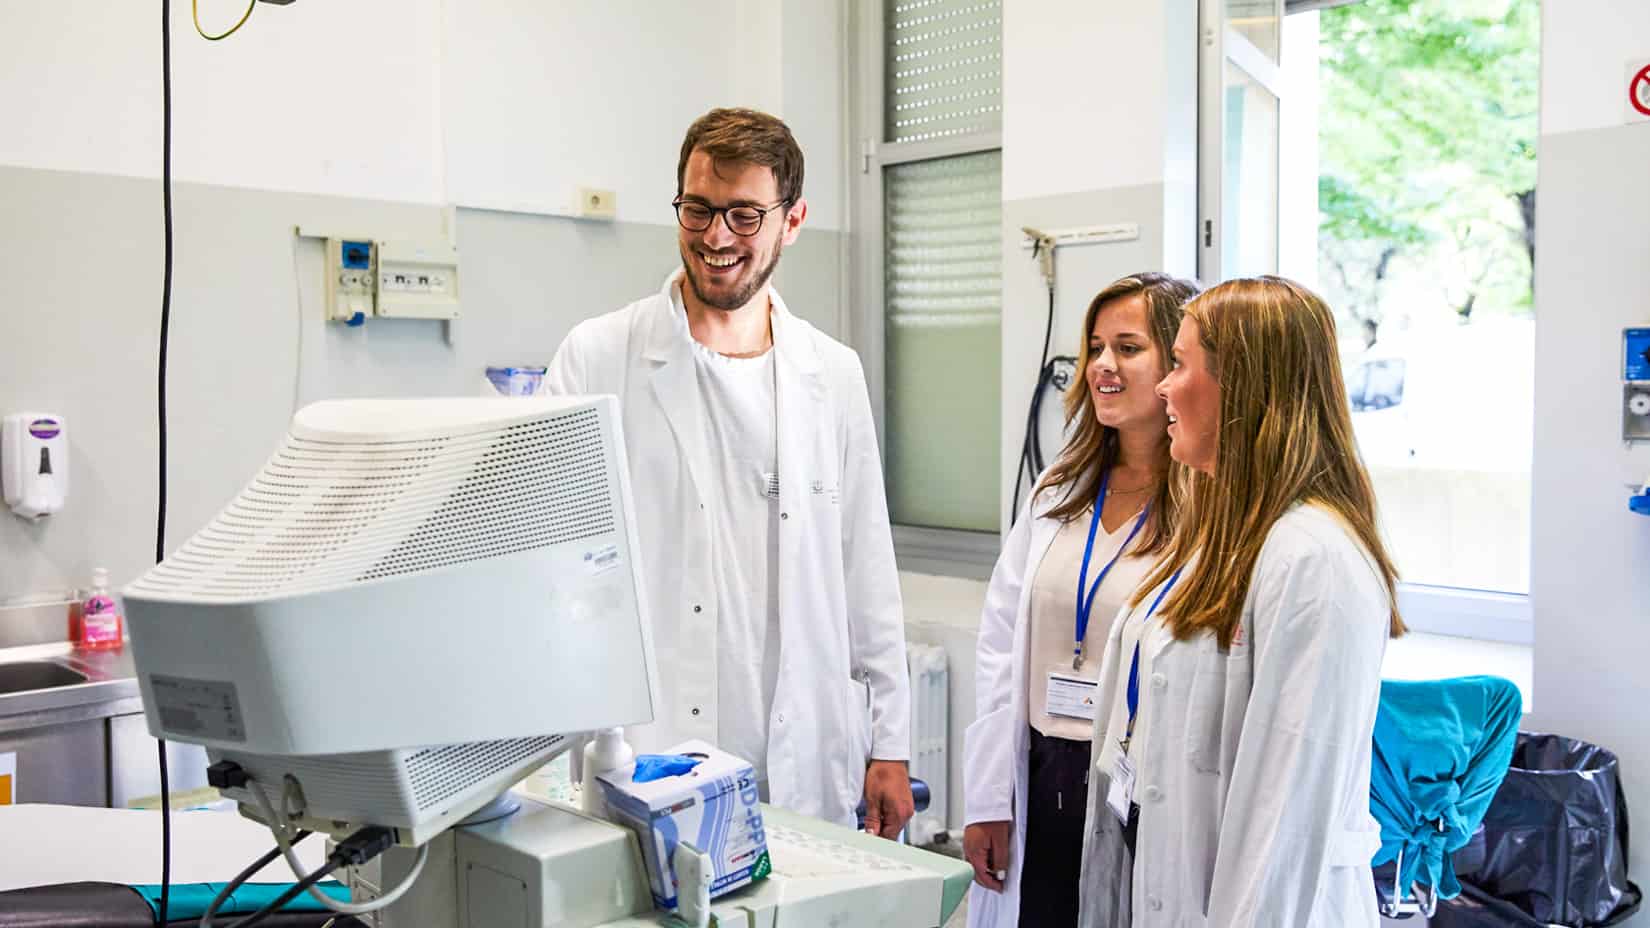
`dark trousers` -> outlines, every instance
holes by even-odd
[[[1078,903],[1091,749],[1090,743],[1045,736],[1031,729],[1025,851],[1021,869],[1020,924],[1023,928],[1075,928],[1078,922]]]

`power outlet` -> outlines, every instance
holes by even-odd
[[[616,193],[612,190],[584,187],[579,187],[576,192],[576,200],[575,213],[581,218],[610,220],[616,218]]]

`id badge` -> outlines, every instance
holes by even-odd
[[[1132,796],[1135,784],[1135,773],[1131,762],[1126,754],[1119,754],[1114,764],[1106,799],[1107,805],[1120,822],[1127,825],[1132,804]]]
[[[1091,722],[1095,719],[1095,702],[1099,681],[1081,678],[1068,673],[1048,672],[1045,710],[1049,715]]]

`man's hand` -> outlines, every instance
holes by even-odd
[[[914,814],[914,804],[906,762],[872,760],[866,772],[864,792],[866,803],[865,832],[894,840]]]
[[[976,881],[983,887],[1001,893],[1005,885],[998,874],[1006,874],[1012,836],[1012,823],[1008,821],[993,821],[966,825],[963,844],[965,860],[973,867]]]

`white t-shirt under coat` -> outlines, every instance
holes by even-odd
[[[692,339],[679,289],[674,293],[680,336],[692,342],[705,428],[711,490],[706,496],[712,529],[712,560],[718,604],[718,623],[714,654],[718,665],[716,718],[719,748],[753,763],[765,798],[768,731],[779,666],[778,561],[779,513],[777,495],[769,495],[769,480],[777,471],[775,356],[771,349],[754,358],[723,356]]]

